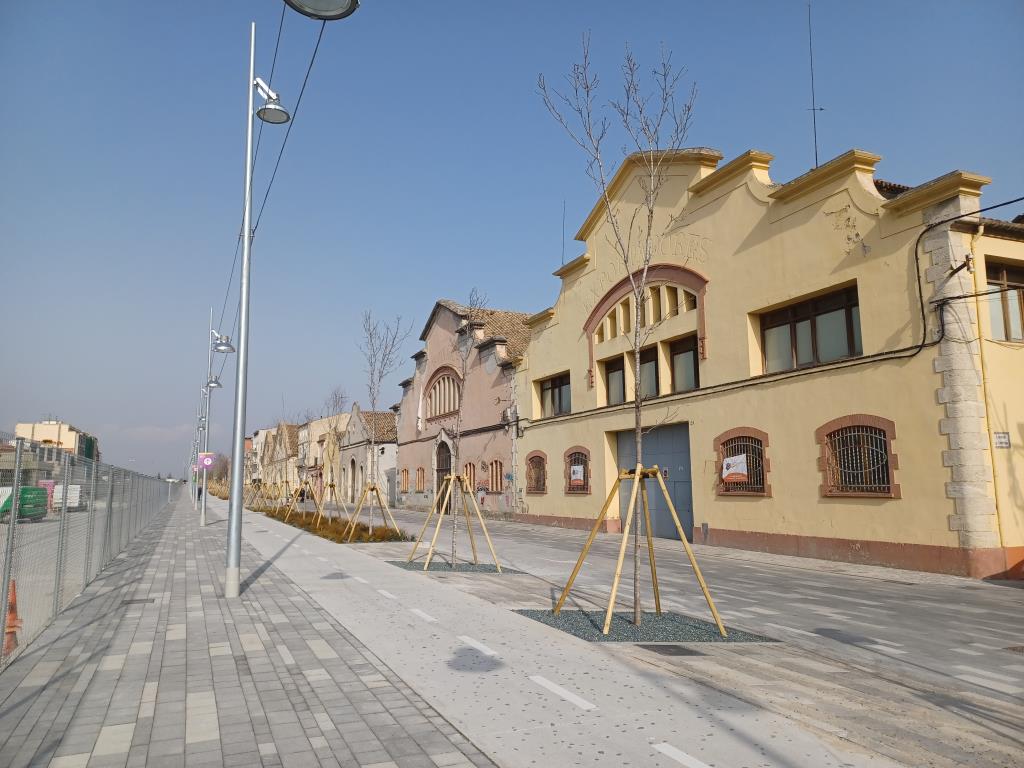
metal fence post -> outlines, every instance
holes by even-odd
[[[70,455],[65,452],[63,457],[62,484],[62,495],[56,561],[56,568],[52,617],[56,617],[61,610],[64,569],[64,560],[66,544],[68,497],[69,497]]]
[[[93,557],[94,530],[96,515],[96,507],[97,503],[96,496],[99,467],[98,462],[92,461],[91,466],[89,505],[83,574],[83,591],[90,581],[91,564]]]
[[[8,518],[8,534],[5,546],[5,553],[2,576],[2,603],[0,603],[0,638],[6,638],[7,618],[10,595],[10,581],[13,563],[15,533],[17,526],[16,522],[18,518],[21,484],[21,471],[23,454],[24,438],[17,438],[16,443],[10,512]],[[0,667],[4,666],[4,658],[0,652]]]
[[[113,467],[109,467],[108,498],[106,512],[107,519],[104,534],[104,538],[98,570],[102,570],[106,566],[112,543],[113,511],[114,490],[116,471]]]

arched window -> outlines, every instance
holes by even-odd
[[[460,384],[454,373],[443,373],[436,378],[429,389],[427,400],[427,417],[432,418],[445,416],[458,411],[460,399]]]
[[[895,425],[891,420],[864,414],[855,414],[830,421],[817,429],[815,434],[820,447],[819,468],[824,476],[820,490],[822,496],[866,496],[892,498],[901,498],[900,487],[894,481],[894,473],[898,466],[898,459],[892,447],[892,441],[895,437]]]
[[[565,462],[565,494],[590,494],[590,451],[580,446],[576,446],[567,450],[564,456]]]
[[[425,491],[425,472],[423,467],[419,467],[416,471],[416,492],[421,493]]]
[[[716,491],[720,495],[747,496],[771,496],[771,486],[766,482],[771,463],[766,456],[766,449],[769,445],[767,433],[752,427],[738,427],[721,434],[714,441],[714,448],[716,452],[718,477]]]
[[[526,465],[526,492],[532,494],[542,494],[546,493],[546,481],[547,477],[546,462],[546,455],[542,452],[538,451],[534,451],[527,456]]]
[[[491,493],[501,493],[504,489],[504,480],[503,465],[500,460],[493,460],[489,466],[489,478],[488,491]]]
[[[400,485],[402,493],[409,493],[409,472],[407,468],[403,468],[401,471],[401,483]]]
[[[463,468],[463,474],[467,481],[469,487],[471,491],[475,490],[476,484],[476,467],[474,462],[470,461],[464,463]]]

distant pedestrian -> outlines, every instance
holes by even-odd
[[[198,487],[197,485],[196,496],[197,502],[202,500],[203,492],[203,488],[200,484]]]

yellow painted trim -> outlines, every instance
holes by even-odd
[[[578,257],[565,264],[557,270],[552,273],[555,276],[563,279],[572,273],[588,265],[590,261],[590,257],[588,253],[583,253]]]
[[[554,307],[549,307],[527,318],[526,323],[527,327],[533,327],[549,320],[553,318],[555,314]]]
[[[883,204],[883,207],[899,215],[905,214],[924,209],[936,203],[961,195],[980,198],[982,186],[991,183],[991,178],[970,172],[956,170],[906,191],[897,197]]]
[[[768,153],[757,150],[751,149],[735,158],[690,186],[689,190],[691,194],[696,195],[704,194],[711,190],[719,187],[745,174],[751,170],[760,170],[767,171],[774,156]]]
[[[859,149],[852,149],[843,154],[781,186],[769,195],[772,199],[782,202],[796,198],[852,173],[859,172],[873,174],[875,165],[881,160],[880,156]]]
[[[698,147],[665,152],[669,157],[669,164],[695,163],[712,169],[716,168],[723,156],[719,151],[704,147]],[[643,161],[641,153],[633,153],[626,157],[615,173],[607,188],[608,197],[614,200],[633,173],[634,167],[642,165]],[[604,199],[600,197],[574,237],[579,241],[585,241],[597,225],[606,215]]]

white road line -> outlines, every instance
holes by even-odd
[[[1006,694],[1015,695],[1024,692],[1024,688],[1015,687],[1003,684],[996,681],[973,675],[967,675],[963,674],[954,676],[958,679],[974,683],[980,686],[989,688]]]
[[[1006,683],[1020,683],[1019,679],[1015,677],[992,672],[966,665],[955,665],[956,668],[962,670]]]
[[[974,656],[981,656],[985,655],[980,651],[976,651],[964,648],[954,648],[949,650],[965,655]]]
[[[323,557],[318,557],[317,559],[321,561],[326,563],[330,561],[327,558]]]
[[[709,766],[703,762],[667,743],[652,744],[653,749],[676,761],[687,768],[709,768]]]
[[[354,579],[359,582],[364,584],[368,584],[369,582],[365,579],[359,576],[353,576]]]
[[[1007,665],[1003,666],[1003,669],[1005,669],[1017,672],[1024,672],[1024,665],[1018,664]]]
[[[596,705],[591,703],[562,687],[539,675],[535,675],[528,678],[542,687],[552,692],[580,708],[588,711],[596,709]]]
[[[490,656],[497,656],[498,654],[487,646],[480,642],[468,636],[458,636],[458,639],[467,645],[471,646],[485,655]]]
[[[820,639],[822,637],[816,633],[811,632],[783,625],[765,622],[766,626],[774,627],[786,631],[795,633]]]
[[[387,598],[393,600],[398,600],[397,596],[387,591],[382,589],[376,590],[382,595]]]
[[[438,620],[421,610],[417,608],[413,608],[409,611],[425,621],[429,623],[434,623]]]
[[[870,638],[874,642],[879,644],[886,645],[894,647],[903,647],[902,644],[897,643],[878,638]]]

